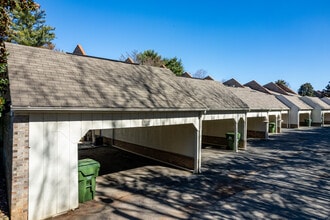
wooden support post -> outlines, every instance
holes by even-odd
[[[234,120],[235,122],[235,128],[234,143],[234,152],[238,152],[238,121],[240,120]]]
[[[245,118],[243,122],[243,146],[244,150],[247,150],[247,118],[245,115]]]
[[[194,157],[194,173],[201,173],[201,157],[202,139],[202,125],[203,113],[200,113],[198,120],[198,125],[196,129],[196,141]]]
[[[265,127],[265,139],[268,139],[269,137],[269,117],[267,116],[264,121]]]
[[[93,130],[91,131],[92,135],[92,144],[96,143],[95,142],[95,130]]]

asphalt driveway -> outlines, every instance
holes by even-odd
[[[182,170],[155,164],[150,165],[146,164],[117,172],[104,175],[97,178],[97,195],[94,201],[90,201],[80,205],[78,209],[55,219],[181,219],[319,219],[329,219],[330,213],[330,127],[299,130],[290,130],[284,129],[284,133],[271,136],[269,140],[248,140],[248,151],[236,153],[228,152],[215,149],[203,149],[203,166],[202,174],[196,175]]]

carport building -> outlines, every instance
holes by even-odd
[[[281,132],[281,130],[283,119],[287,122],[288,111],[289,113],[289,108],[281,102],[273,95],[267,94],[247,87],[243,88],[235,87],[229,87],[231,91],[248,105],[249,109],[247,113],[247,137],[256,138],[268,138],[269,130],[269,126],[271,122],[275,127],[275,132]]]
[[[177,78],[169,69],[123,63],[94,57],[80,56],[42,49],[11,44],[5,44],[10,54],[8,58],[8,69],[10,88],[11,109],[4,117],[4,145],[3,154],[6,171],[11,219],[43,219],[78,207],[78,174],[77,170],[78,144],[84,135],[90,130],[134,128],[148,127],[163,128],[153,146],[149,146],[153,154],[173,155],[167,162],[184,166],[200,173],[200,164],[199,160],[201,116],[207,109],[203,104],[195,99],[180,92],[182,86],[177,82]],[[169,130],[173,131],[171,140],[166,137]]]
[[[3,116],[3,157],[5,165],[11,219],[44,219],[78,207],[78,144],[89,131],[99,130],[115,144],[126,150],[192,170],[197,173],[201,171],[201,143],[204,136],[222,136],[227,131],[242,132],[243,145],[245,145],[246,117],[247,106],[231,92],[217,82],[176,77],[169,69],[152,67],[81,55],[76,55],[7,43],[6,47],[9,53],[8,61],[9,93],[11,104],[10,110]],[[237,151],[238,140],[233,149]]]
[[[194,97],[198,100],[202,101],[207,107],[207,111],[202,115],[202,144],[205,145],[222,146],[227,145],[226,133],[235,133],[235,142],[234,151],[238,151],[238,147],[244,149],[246,148],[247,132],[247,126],[246,113],[249,109],[248,105],[228,88],[219,82],[210,80],[204,80],[181,77],[180,82],[185,89],[185,93],[187,96]],[[240,134],[240,139],[236,138],[237,132]]]
[[[302,96],[301,99],[302,100],[313,108],[312,113],[312,125],[317,126],[322,126],[325,124],[330,124],[330,105],[323,101],[319,98],[318,97],[314,97]]]
[[[309,126],[309,123],[306,121],[311,119],[311,113],[313,109],[313,108],[302,101],[298,95],[291,95],[293,96],[287,95],[276,95],[277,98],[287,106],[290,108],[289,117],[289,123],[288,123],[290,128],[298,128],[301,126]]]

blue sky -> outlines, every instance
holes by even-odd
[[[168,58],[177,57],[181,59],[185,70],[193,74],[200,69],[206,70],[214,79],[221,81],[233,78],[244,84],[254,79],[262,85],[282,78],[289,83],[292,89],[296,91],[304,82],[310,82],[316,90],[323,90],[330,80],[330,0],[209,0],[199,1],[177,0],[157,1],[147,0],[143,1],[97,0],[92,1],[88,0],[36,0],[46,12],[46,21],[48,25],[55,27],[56,40],[54,42],[58,49],[68,52],[72,52],[77,44],[81,44],[88,55],[117,59],[121,56],[136,50],[140,52],[149,49],[153,49],[161,55]]]

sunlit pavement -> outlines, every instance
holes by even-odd
[[[97,193],[95,200],[80,204],[80,208],[65,215],[57,217],[57,219],[300,219],[329,219],[330,213],[330,127],[295,130],[284,129],[284,133],[270,136],[270,140],[248,140],[248,150],[235,153],[213,149],[203,149],[202,161],[202,174],[195,175],[183,170],[156,165],[143,166],[101,176],[97,178]]]

